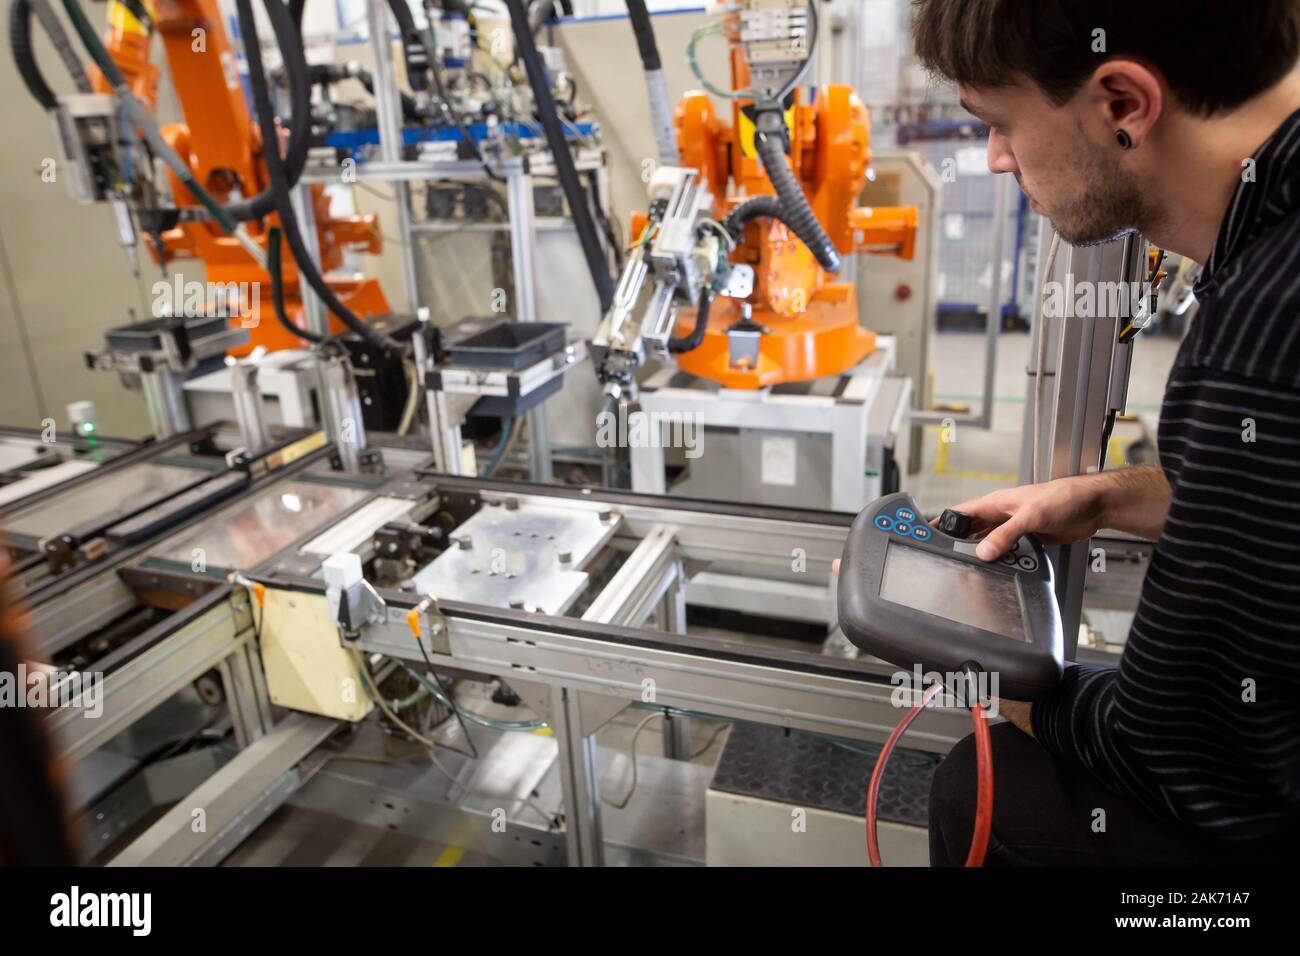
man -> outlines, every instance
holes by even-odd
[[[64,811],[60,767],[54,759],[45,734],[41,712],[28,707],[0,706],[0,867],[20,865],[31,866],[73,865],[75,858]],[[6,556],[0,555],[0,672],[19,695],[28,693],[26,687],[16,682],[25,657],[20,646],[26,629],[22,614],[11,594],[11,565]]]
[[[1300,822],[1300,73],[1300,0],[1033,0],[914,0],[914,34],[920,61],[955,84],[966,108],[989,126],[988,164],[993,173],[1013,173],[1033,204],[1069,243],[1097,244],[1131,231],[1204,265],[1196,291],[1200,309],[1168,379],[1159,428],[1160,467],[1120,470],[1000,491],[954,507],[973,515],[982,534],[979,557],[993,561],[1027,531],[1054,543],[1082,540],[1104,527],[1157,540],[1120,667],[1070,666],[1058,691],[1032,705],[1001,702],[1008,723],[994,728],[996,798],[989,863],[1153,863],[1258,861],[1277,857]],[[969,738],[958,745],[936,774],[931,800],[931,857],[934,864],[961,863],[969,844],[975,802],[973,745]]]

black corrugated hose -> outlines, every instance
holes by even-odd
[[[779,107],[760,110],[756,122],[755,149],[780,200],[781,212],[780,218],[808,247],[821,267],[829,273],[838,273],[842,264],[841,256],[813,211],[787,160],[785,153],[784,121]]]
[[[52,11],[33,9],[41,0],[13,0],[10,6],[9,23],[10,46],[17,70],[30,93],[47,112],[57,108],[57,96],[46,82],[35,59],[31,38],[31,19],[33,11],[39,13],[47,34],[72,75],[78,92],[89,93],[92,89],[88,77]]]
[[[784,221],[782,207],[777,196],[764,194],[750,197],[733,208],[723,220],[722,225],[735,240],[739,241],[743,234],[745,225],[754,218],[769,217]]]
[[[690,333],[680,338],[674,337],[669,339],[668,350],[670,354],[681,354],[692,351],[700,346],[707,330],[710,307],[713,297],[713,290],[707,284],[701,292],[697,311],[696,322]]]

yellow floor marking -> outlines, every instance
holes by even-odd
[[[948,467],[949,457],[949,448],[952,443],[944,441],[942,430],[939,426],[926,426],[937,428],[936,435],[938,441],[936,453],[934,474],[941,476],[1007,483],[1013,483],[1019,481],[1019,476],[1014,474],[969,470],[953,470]]]
[[[463,848],[449,846],[442,851],[433,864],[434,867],[455,867],[464,855],[465,851]]]

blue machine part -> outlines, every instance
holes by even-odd
[[[333,148],[350,150],[359,163],[364,161],[364,157],[356,154],[369,146],[378,146],[379,134],[377,129],[360,130],[332,132],[325,138],[325,145]],[[409,127],[403,129],[403,144],[409,146],[423,143],[440,142],[458,142],[462,139],[460,131],[454,125],[436,129]],[[523,140],[537,139],[541,137],[540,129],[513,122],[502,122],[498,127],[505,135]],[[580,122],[566,125],[565,132],[566,138],[595,136],[599,130],[598,123]],[[483,142],[488,136],[487,123],[466,124],[471,137],[476,142]]]

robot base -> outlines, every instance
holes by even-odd
[[[741,318],[741,301],[718,296],[710,308],[709,327],[699,348],[677,356],[677,366],[686,373],[714,381],[729,389],[757,389],[779,384],[810,381],[844,373],[876,350],[876,333],[860,327],[854,285],[836,282],[818,291],[804,312],[793,319],[761,308],[753,310],[753,321],[767,330],[759,339],[756,362],[734,354],[733,341],[728,329]],[[682,310],[676,335],[683,336],[689,332],[695,321],[695,310]]]

